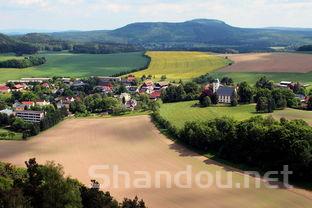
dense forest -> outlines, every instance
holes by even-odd
[[[0,53],[14,53],[18,55],[27,54],[33,54],[38,52],[38,48],[35,46],[31,44],[19,41],[12,38],[8,36],[1,34],[0,35]]]
[[[26,43],[35,45],[39,50],[44,51],[55,51],[70,50],[72,47],[72,43],[68,41],[65,41],[54,38],[46,34],[34,33],[30,33],[25,35],[15,37],[16,39],[22,41]]]

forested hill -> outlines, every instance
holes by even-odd
[[[271,47],[278,46],[288,47],[293,49],[302,45],[312,44],[312,30],[282,30],[278,28],[255,29],[234,27],[229,25],[224,22],[218,20],[198,19],[179,23],[153,22],[145,23],[134,23],[118,29],[109,31],[105,30],[78,32],[80,31],[52,33],[51,36],[61,39],[66,40],[87,42],[91,41],[104,42],[115,42],[122,43],[139,44],[148,49],[196,49],[200,50],[229,48],[230,49],[236,49],[242,52],[246,51],[261,50],[266,50]]]
[[[3,34],[0,34],[0,53],[7,53],[26,54],[32,54],[37,52],[38,51],[37,47],[33,46],[33,45],[20,41],[16,40],[11,37],[7,36]]]
[[[51,50],[55,51],[64,50],[71,50],[78,53],[107,53],[122,52],[144,50],[192,50],[222,52],[237,52],[270,51],[274,47],[289,50],[294,50],[304,45],[312,45],[312,29],[288,28],[263,28],[255,29],[234,27],[218,20],[200,19],[194,20],[178,23],[157,22],[135,23],[113,30],[81,31],[74,31],[51,33],[32,33],[24,35],[10,37],[3,35],[0,36],[0,52],[14,52],[22,49],[32,51],[36,48],[39,50]]]
[[[66,41],[58,39],[46,34],[38,33],[29,33],[29,34],[17,36],[15,36],[15,39],[27,43],[32,44],[38,47],[39,50],[53,51],[70,50],[72,45],[70,41]]]

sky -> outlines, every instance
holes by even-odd
[[[0,0],[0,30],[13,29],[48,30],[56,31],[67,30],[81,30],[114,29],[135,22],[154,22],[158,21],[169,22],[179,22],[199,18],[216,19],[224,21],[230,25],[242,27],[268,27],[275,26],[312,28],[312,0]]]

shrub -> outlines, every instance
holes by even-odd
[[[212,103],[210,97],[208,96],[206,96],[200,99],[200,104],[202,107],[206,107],[211,106]]]

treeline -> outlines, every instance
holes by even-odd
[[[146,65],[136,69],[130,70],[132,71],[126,71],[117,73],[111,76],[115,77],[118,77],[132,73],[139,71],[140,71],[144,70],[148,68],[151,62],[151,57],[150,57],[145,54],[142,56],[147,59],[147,61]]]
[[[177,129],[169,122],[162,118],[158,113],[154,113],[153,118],[157,125],[166,129],[170,135],[179,141],[185,144],[204,152],[215,152],[218,157],[238,164],[244,164],[256,169],[263,171],[276,170],[282,170],[283,165],[288,165],[293,174],[290,180],[297,181],[312,181],[311,175],[312,173],[312,129],[308,124],[301,120],[288,121],[283,118],[279,122],[270,117],[264,118],[260,116],[251,118],[247,120],[239,122],[229,118],[218,118],[201,122],[197,121],[193,122],[187,122],[182,129]]]
[[[34,66],[42,65],[42,64],[46,63],[46,59],[45,57],[29,56],[30,57],[26,57],[23,59],[15,59],[7,60],[0,62],[0,68],[26,68]]]
[[[299,51],[312,51],[312,45],[305,45],[300,47],[296,50]]]
[[[131,52],[142,51],[145,49],[139,46],[129,44],[113,43],[86,43],[84,44],[78,44],[74,45],[72,50],[71,51],[71,52],[76,53],[80,53],[99,54],[107,54],[112,53],[127,52]]]
[[[274,50],[269,46],[271,45],[266,45],[264,46],[260,44],[256,44],[250,45],[251,44],[233,46],[235,45],[231,44],[227,44],[223,45],[215,46],[216,44],[203,43],[197,44],[199,43],[189,42],[178,42],[180,43],[174,42],[164,42],[162,41],[161,43],[157,42],[147,42],[141,43],[144,48],[148,50],[163,51],[163,50],[170,51],[194,51],[207,52],[222,53],[235,54],[240,53],[261,52],[274,52]]]
[[[0,163],[0,206],[10,208],[16,207],[39,208],[64,208],[62,207],[88,208],[147,208],[143,200],[138,200],[138,198],[130,199],[125,198],[121,204],[111,196],[109,192],[104,192],[100,190],[100,185],[97,181],[91,180],[91,188],[83,185],[77,180],[64,176],[63,167],[52,162],[42,165],[38,164],[34,158],[26,162],[25,162],[27,169],[17,168],[9,164],[4,163]]]

